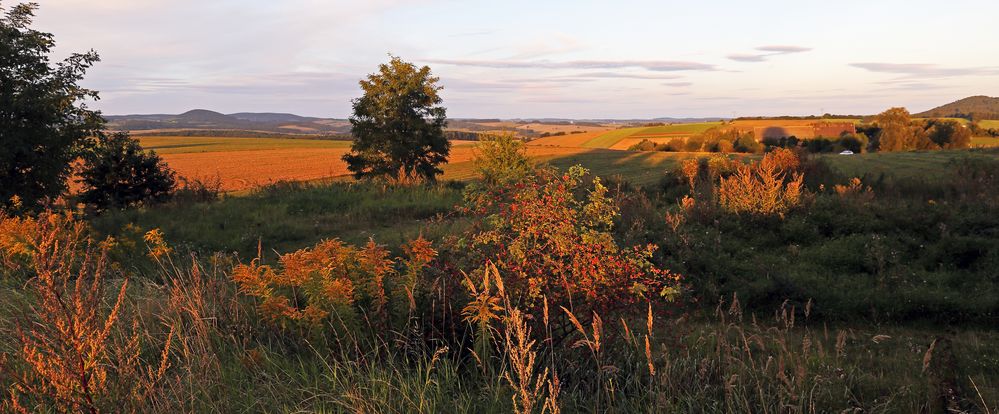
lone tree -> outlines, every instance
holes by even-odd
[[[909,112],[904,108],[891,108],[875,116],[874,123],[881,129],[877,136],[878,146],[878,150],[886,152],[910,150],[915,148],[917,139],[912,124]]]
[[[136,140],[132,138],[124,131],[100,137],[94,147],[83,156],[84,166],[78,181],[84,188],[80,195],[80,200],[98,211],[114,208],[123,208],[146,202],[159,202],[167,200],[173,193],[176,185],[175,174],[155,152],[145,152]]]
[[[350,118],[354,140],[349,154],[343,157],[355,178],[388,177],[396,181],[409,181],[415,179],[434,181],[437,175],[443,172],[438,165],[447,161],[450,150],[450,142],[445,138],[446,110],[438,93],[442,88],[437,85],[439,78],[432,76],[430,68],[425,66],[421,68],[393,56],[389,63],[380,65],[378,72],[359,82],[364,94],[353,101],[353,114]]]
[[[71,163],[90,145],[90,137],[97,135],[105,123],[98,112],[89,110],[83,101],[98,98],[97,93],[78,85],[88,68],[100,59],[94,51],[73,55],[54,65],[50,64],[49,55],[54,45],[53,34],[40,32],[30,28],[36,4],[20,4],[9,9],[0,19],[0,209],[8,209],[17,204],[14,200],[20,200],[21,207],[27,210],[36,210],[53,201],[63,194],[72,169]]]

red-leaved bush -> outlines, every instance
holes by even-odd
[[[539,169],[534,177],[509,187],[494,188],[469,199],[464,211],[473,216],[476,226],[467,237],[459,242],[469,266],[481,265],[487,261],[493,262],[503,276],[507,291],[516,304],[529,313],[538,313],[545,299],[553,306],[563,306],[588,315],[591,311],[605,313],[653,300],[673,299],[679,292],[680,276],[654,266],[650,261],[655,246],[620,247],[611,232],[619,212],[618,207],[598,178],[593,179],[592,187],[586,188],[583,178],[588,172],[578,165],[562,173],[554,169]]]

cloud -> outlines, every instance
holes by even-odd
[[[766,53],[739,53],[727,55],[726,57],[731,60],[742,62],[762,62],[773,56],[807,52],[813,49],[801,46],[787,45],[769,45],[755,48],[755,50]]]
[[[743,62],[760,62],[765,61],[768,55],[766,54],[732,54],[725,57],[731,60]]]
[[[666,82],[668,83],[664,83],[664,85],[674,87],[685,87],[690,86],[694,83],[690,82]]]
[[[716,70],[714,65],[696,62],[680,61],[632,60],[609,61],[597,60],[582,60],[558,62],[545,60],[482,60],[460,59],[423,59],[423,61],[430,63],[450,65],[505,69],[606,69],[639,68],[651,71],[660,72],[685,71],[712,71]]]
[[[614,72],[589,72],[570,76],[574,78],[607,78],[616,79],[618,78],[627,79],[665,80],[682,78],[678,75],[662,74],[641,74]]]
[[[756,49],[760,51],[776,53],[777,54],[786,54],[799,53],[806,52],[812,50],[811,48],[799,46],[789,45],[771,45],[758,47]]]
[[[862,63],[851,63],[850,66],[878,73],[885,73],[902,75],[913,78],[941,78],[963,76],[982,76],[995,75],[999,74],[999,68],[995,67],[969,67],[963,68],[947,67],[943,67],[933,64],[918,64],[910,63],[904,64],[894,63],[864,62]]]

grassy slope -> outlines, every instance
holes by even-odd
[[[624,128],[607,132],[598,136],[595,138],[590,140],[583,144],[583,147],[590,148],[608,148],[623,139],[644,128]]]
[[[461,198],[458,188],[443,185],[430,187],[385,187],[373,184],[325,183],[273,186],[241,196],[230,196],[214,203],[189,203],[109,213],[92,220],[96,230],[106,234],[114,234],[131,222],[144,230],[160,228],[172,243],[179,243],[193,250],[205,252],[238,252],[243,258],[255,255],[258,239],[266,252],[273,250],[285,252],[304,247],[326,238],[340,238],[352,243],[362,244],[372,237],[379,242],[395,246],[422,233],[432,237],[433,227],[427,224],[436,216],[450,213]]]
[[[999,129],[999,120],[984,120],[979,122],[979,125],[983,128],[991,129],[992,128]]]
[[[590,170],[595,175],[603,177],[619,177],[637,185],[655,184],[668,171],[676,167],[680,160],[707,155],[706,153],[633,152],[629,151],[617,151],[602,149],[593,149],[573,153],[558,155],[545,155],[532,157],[539,162],[544,162],[563,169],[578,164]],[[454,180],[469,180],[475,178],[474,164],[470,161],[459,163],[449,164],[444,167],[444,178]]]
[[[942,180],[949,176],[948,163],[954,159],[967,156],[999,158],[999,152],[994,151],[980,152],[972,152],[961,150],[951,151],[932,151],[858,154],[850,156],[842,156],[837,154],[823,155],[838,172],[850,176],[889,174],[901,177],[924,177],[928,180]]]
[[[620,141],[630,137],[681,134],[695,134],[703,132],[713,127],[721,125],[721,122],[707,122],[703,123],[680,124],[663,126],[624,128],[606,132],[584,143],[583,146],[589,148],[609,148],[616,144]]]
[[[441,214],[448,214],[461,198],[460,191],[455,186],[386,188],[376,186],[344,184],[333,186],[318,182],[313,184],[288,185],[231,196],[218,203],[160,207],[152,209],[137,209],[106,215],[95,221],[99,229],[112,232],[128,223],[137,223],[144,229],[161,227],[172,240],[189,242],[195,249],[237,251],[245,254],[255,251],[259,237],[266,249],[287,250],[306,246],[324,237],[338,237],[358,244],[373,236],[380,242],[394,244],[422,232],[431,235],[449,231],[451,223],[428,224],[427,220]],[[625,151],[591,150],[579,153],[535,158],[563,169],[576,164],[586,167],[595,175],[607,178],[620,178],[639,186],[654,185],[683,159],[711,155],[703,153],[631,152]],[[999,158],[999,152],[938,151],[856,155],[852,156],[826,155],[833,168],[849,176],[877,175],[882,173],[903,176],[924,176],[942,180],[949,176],[947,163],[954,158],[968,156]],[[471,161],[445,165],[445,178],[452,180],[470,180],[476,176]]]
[[[703,123],[677,124],[673,125],[659,126],[645,128],[640,130],[632,135],[647,135],[670,134],[694,134],[701,133],[713,127],[721,125],[721,122],[705,122]]]

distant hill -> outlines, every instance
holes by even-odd
[[[322,120],[321,118],[306,117],[287,113],[251,113],[243,112],[239,113],[229,114],[229,116],[242,120],[257,122],[287,123],[306,122],[312,122]]]
[[[349,123],[342,120],[306,117],[284,113],[244,113],[226,114],[204,109],[196,109],[175,115],[167,114],[128,115],[108,116],[109,128],[115,130],[128,130],[137,132],[157,130],[158,131],[231,131],[235,130],[285,134],[330,135],[349,133],[350,129]]]
[[[938,118],[948,117],[972,119],[999,119],[999,97],[977,96],[972,96],[920,113],[914,114],[915,117]]]

